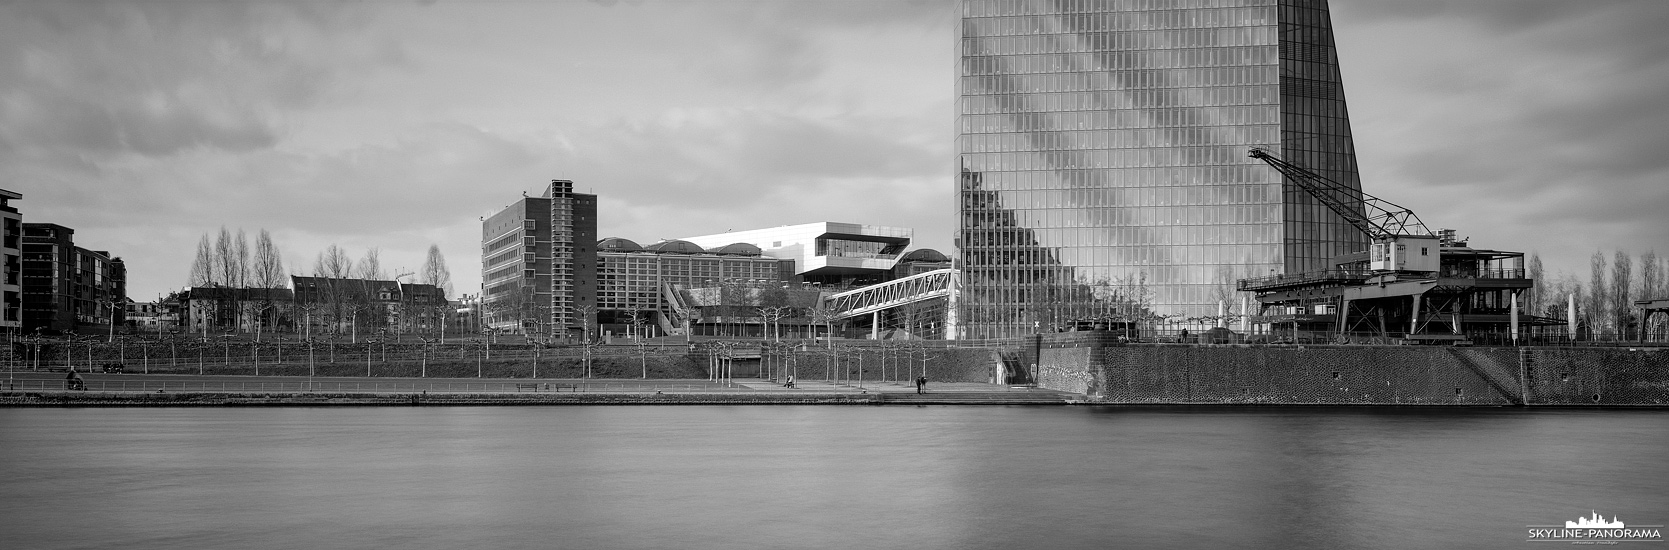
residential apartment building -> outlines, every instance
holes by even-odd
[[[125,318],[126,280],[125,263],[107,252],[90,250],[74,245],[74,229],[51,223],[23,223],[21,279],[22,298],[22,331],[87,332],[109,330],[112,324],[122,324]]]
[[[381,280],[292,276],[292,289],[285,291],[293,294],[293,302],[280,304],[301,328],[301,332],[355,332],[362,334],[383,331],[398,333],[438,333],[449,316],[450,307],[442,290],[431,284],[405,283],[394,280]],[[255,292],[263,289],[247,289]]]
[[[0,233],[0,260],[4,260],[0,267],[0,332],[18,333],[22,325],[22,240],[23,234],[21,213],[10,201],[21,200],[22,195],[11,191],[0,189]]]

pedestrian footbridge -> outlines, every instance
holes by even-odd
[[[869,314],[917,302],[948,297],[954,292],[957,269],[948,268],[928,272],[866,287],[827,296],[823,300],[824,307],[829,311],[831,320],[840,320]]]

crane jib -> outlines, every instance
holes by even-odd
[[[1286,161],[1275,156],[1264,149],[1253,147],[1248,156],[1261,160],[1283,174],[1288,182],[1298,186],[1371,239],[1378,241],[1408,236],[1421,237],[1435,236],[1411,210],[1324,177],[1306,168]]]

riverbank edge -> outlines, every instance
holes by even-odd
[[[77,392],[0,392],[0,408],[127,407],[319,407],[342,406],[573,406],[619,405],[986,405],[1017,406],[1084,406],[1100,408],[1235,407],[1329,407],[1360,408],[1407,407],[1629,409],[1669,409],[1669,404],[1533,404],[1526,406],[1491,404],[1440,403],[1346,403],[1204,402],[1115,402],[1084,400],[1063,394],[1059,400],[1033,398],[1015,399],[989,393],[901,394],[872,393],[812,394],[752,394],[725,392],[588,393],[505,394],[501,393],[367,393],[345,392],[311,393],[279,392],[178,392],[156,393]]]

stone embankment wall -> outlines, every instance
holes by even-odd
[[[131,343],[122,348],[100,342],[82,342],[66,351],[63,343],[46,341],[39,349],[20,343],[3,363],[17,368],[62,370],[73,367],[82,372],[96,372],[109,363],[123,365],[126,373],[276,376],[381,377],[589,378],[614,379],[707,379],[714,364],[709,352],[686,352],[682,346],[649,347],[641,351],[618,347],[597,351],[589,360],[589,371],[582,353],[572,348],[535,351],[527,347],[495,347],[490,351],[453,345],[429,351],[406,343],[386,350],[365,345],[337,345],[334,350],[308,352],[293,342],[282,351],[271,343],[222,348],[196,347],[173,349],[164,345],[137,346]],[[990,382],[993,376],[992,350],[894,345],[863,344],[769,353],[763,360],[756,352],[732,362],[732,376],[739,378],[758,377],[762,369],[772,373],[790,371],[800,379],[873,380],[908,380],[921,375],[924,365],[928,379],[941,382]]]
[[[1464,348],[1413,346],[1253,346],[1125,345],[1092,335],[1047,335],[1041,343],[1040,385],[1045,388],[1082,393],[1097,401],[1116,403],[1366,404],[1565,405],[1669,405],[1669,349],[1587,348]]]

